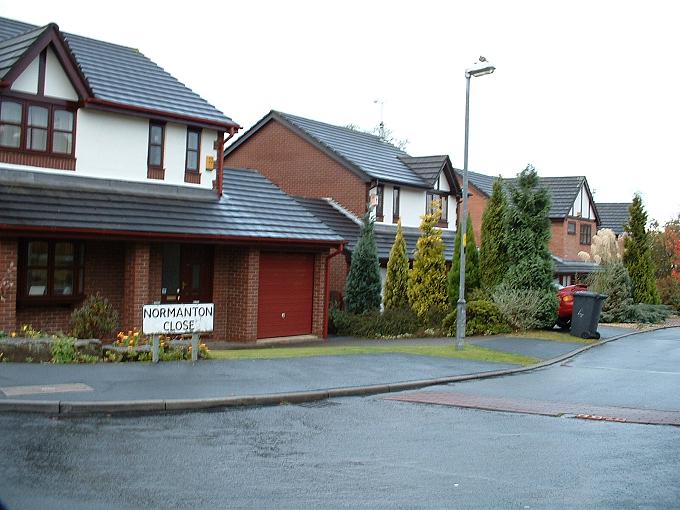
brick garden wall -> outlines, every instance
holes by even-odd
[[[315,147],[276,121],[271,121],[225,158],[225,166],[250,168],[257,170],[289,194],[313,198],[332,197],[346,208],[361,217],[365,213],[367,202],[367,187],[364,181]]]

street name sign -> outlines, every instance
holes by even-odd
[[[156,304],[143,306],[143,323],[142,330],[144,334],[153,335],[164,334],[168,335],[213,332],[214,303],[212,303],[186,304]]]

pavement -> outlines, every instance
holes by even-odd
[[[427,386],[515,373],[530,370],[561,361],[592,346],[577,343],[495,336],[467,339],[472,343],[500,351],[535,357],[545,361],[530,367],[507,364],[404,354],[380,354],[306,357],[302,358],[184,362],[146,363],[126,363],[71,365],[4,363],[0,366],[0,411],[29,411],[56,414],[140,412],[153,412],[249,405],[268,405],[286,402],[310,401],[342,396],[371,394],[422,388]],[[337,337],[329,339],[329,345],[358,345],[388,343],[451,344],[451,338],[389,340],[385,341]],[[601,327],[600,332],[605,342],[623,335],[636,334],[619,328]]]

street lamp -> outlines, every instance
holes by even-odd
[[[466,236],[468,208],[468,152],[469,130],[469,112],[470,80],[472,76],[477,77],[495,72],[495,67],[487,62],[484,57],[480,57],[478,62],[465,71],[466,83],[465,135],[464,152],[463,185],[462,195],[463,194],[462,212],[458,228],[461,229],[461,242],[459,272],[459,298],[457,302],[457,319],[456,340],[455,344],[456,350],[463,350],[464,344],[466,321],[465,280],[465,270],[466,248],[467,241]]]

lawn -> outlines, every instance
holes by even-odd
[[[526,366],[538,363],[538,359],[517,354],[501,352],[469,344],[466,344],[464,349],[459,351],[452,345],[414,345],[338,346],[283,347],[255,349],[217,350],[210,351],[211,358],[223,360],[256,359],[289,358],[323,356],[399,353],[404,354],[462,359],[487,362],[514,364]]]
[[[598,342],[598,340],[588,339],[583,339],[576,337],[570,335],[568,331],[550,330],[532,330],[530,331],[510,334],[509,336],[517,338],[522,338],[544,340],[560,342],[577,343],[590,345]]]

